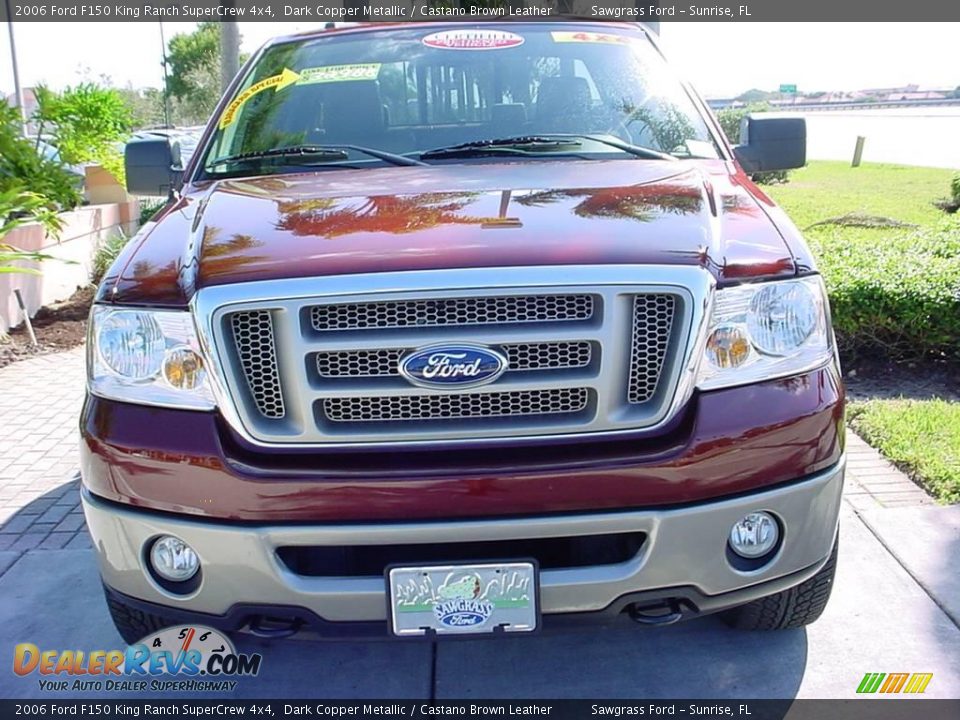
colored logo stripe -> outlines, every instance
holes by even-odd
[[[904,690],[905,693],[923,693],[932,678],[933,673],[914,673]]]
[[[857,689],[856,693],[872,693],[876,692],[885,676],[885,673],[866,673]]]
[[[866,673],[860,683],[856,691],[859,694],[870,694],[878,692],[887,694],[906,693],[916,694],[923,693],[932,678],[933,673],[893,673],[889,674],[883,673]]]
[[[890,673],[879,690],[882,693],[899,693],[906,682],[909,675],[908,673]]]

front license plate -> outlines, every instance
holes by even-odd
[[[390,568],[387,573],[390,618],[392,632],[399,636],[417,636],[432,632],[439,634],[480,634],[493,632],[499,628],[506,632],[529,632],[535,630],[538,624],[537,575],[533,562],[499,563]]]

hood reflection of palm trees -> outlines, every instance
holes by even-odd
[[[538,206],[555,203],[564,199],[584,198],[572,210],[579,217],[631,218],[641,222],[648,222],[663,214],[690,214],[700,211],[703,203],[703,195],[696,186],[664,183],[654,183],[637,186],[595,189],[553,190],[534,192],[514,198],[517,203],[527,206]]]
[[[229,273],[244,265],[264,260],[265,256],[252,255],[247,252],[252,248],[262,246],[264,242],[245,234],[234,234],[225,241],[219,243],[217,239],[221,232],[220,228],[206,227],[203,232],[201,258],[205,272],[209,274]],[[148,290],[152,288],[159,290],[167,289],[178,285],[190,287],[197,262],[171,261],[161,267],[148,260],[136,260],[131,267],[131,273],[141,287]]]
[[[222,241],[217,240],[221,229],[208,227],[204,232],[202,251],[202,260],[204,272],[211,275],[228,274],[237,269],[241,266],[265,260],[266,256],[249,254],[249,249],[262,246],[264,242],[256,239],[249,235],[237,233]]]
[[[409,196],[370,196],[355,204],[350,204],[341,199],[323,199],[279,202],[278,207],[281,214],[279,228],[300,236],[317,236],[332,238],[359,232],[384,232],[398,234],[417,232],[445,225],[480,225],[497,219],[463,214],[463,209],[473,202],[478,193],[431,193]]]

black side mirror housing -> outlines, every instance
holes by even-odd
[[[127,191],[133,195],[166,196],[178,188],[182,180],[183,172],[179,142],[171,142],[169,138],[160,136],[132,140],[125,146],[124,159]]]
[[[788,118],[747,115],[741,122],[740,144],[734,147],[734,153],[744,170],[748,173],[794,169],[805,166],[806,160],[806,127],[804,118]]]

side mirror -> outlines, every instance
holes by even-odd
[[[133,140],[125,146],[124,159],[127,191],[134,195],[165,196],[178,187],[182,179],[183,171],[179,142],[171,142],[167,137],[153,137]]]
[[[749,115],[741,120],[740,144],[734,147],[734,153],[744,170],[748,173],[782,170],[803,167],[806,161],[806,127],[804,118],[778,118]]]

